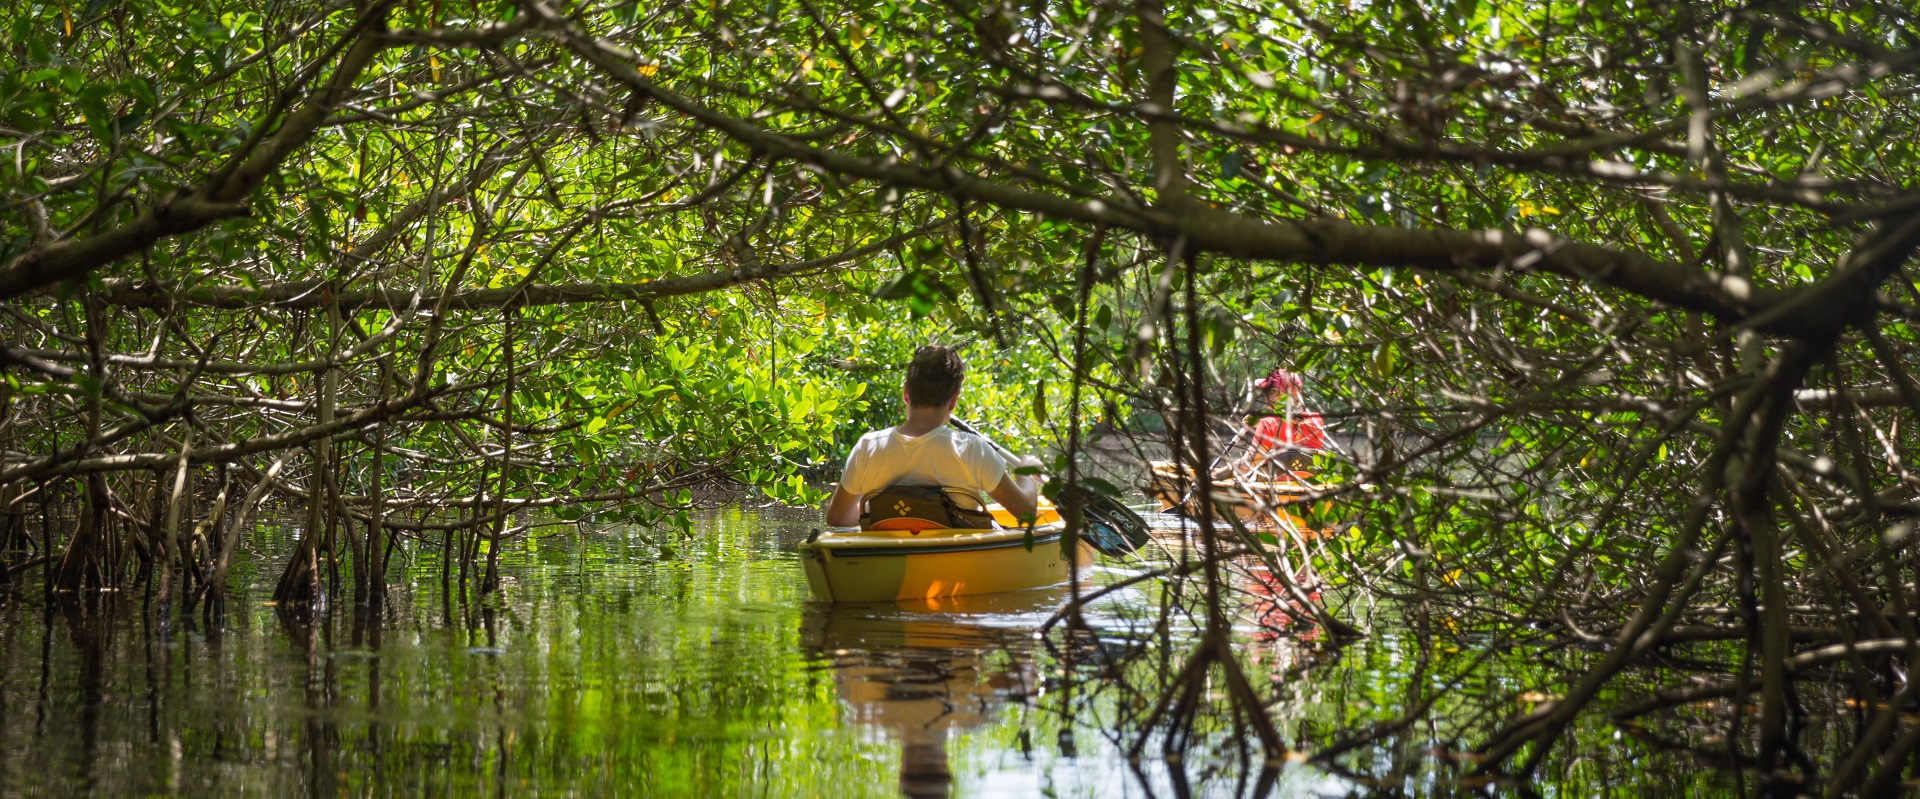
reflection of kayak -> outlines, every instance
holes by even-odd
[[[884,730],[901,744],[900,789],[907,797],[945,797],[951,794],[953,780],[947,753],[948,739],[962,731],[993,722],[1007,705],[1025,703],[1038,692],[1038,674],[1026,652],[1033,645],[1030,633],[1014,628],[996,628],[969,623],[964,615],[1029,613],[1058,606],[1064,595],[1058,592],[1033,592],[903,603],[899,606],[814,606],[803,615],[799,641],[813,656],[830,661],[835,688],[849,721],[862,726]]]
[[[1036,677],[1024,657],[985,658],[989,653],[1006,652],[1027,646],[1031,636],[1019,630],[976,626],[956,617],[901,615],[905,609],[869,614],[853,608],[816,606],[803,616],[800,639],[801,645],[832,661],[836,687],[852,721],[901,733],[969,728],[988,722],[1007,701],[1019,702],[1036,691]],[[1039,597],[1051,607],[1061,602],[1060,594]],[[982,660],[994,665],[983,669]]]
[[[1018,591],[1055,585],[1068,579],[1069,560],[1062,556],[1061,536],[1065,526],[1051,505],[1044,503],[1031,535],[1025,527],[1014,527],[1013,516],[997,505],[989,507],[1001,529],[956,529],[836,531],[817,536],[801,546],[811,597],[824,601],[860,602],[865,601],[936,600],[948,597]],[[1091,562],[1090,551],[1083,543],[1075,554],[1083,566]]]
[[[1285,588],[1285,583],[1264,564],[1249,564],[1238,582],[1244,586],[1248,600],[1249,621],[1254,625],[1253,639],[1257,641],[1275,641],[1284,636],[1291,639],[1309,641],[1317,639],[1320,634],[1319,628],[1312,624],[1312,615],[1301,608]],[[1305,592],[1308,599],[1315,602],[1320,601],[1320,591],[1309,587]],[[1310,573],[1304,572],[1294,577],[1296,582],[1306,582]]]
[[[1321,532],[1295,511],[1304,498],[1322,489],[1310,482],[1312,472],[1280,470],[1280,478],[1266,483],[1230,477],[1215,480],[1211,488],[1216,507],[1223,504],[1231,508],[1238,517],[1250,525],[1285,525],[1310,536]],[[1176,510],[1190,518],[1197,518],[1198,512],[1191,469],[1172,461],[1150,461],[1151,473],[1146,492],[1160,503],[1162,511]],[[1321,501],[1312,504],[1316,514],[1326,511],[1331,502]]]

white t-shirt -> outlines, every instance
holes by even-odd
[[[870,432],[859,440],[849,455],[840,484],[841,488],[852,494],[865,495],[895,484],[944,487],[975,492],[985,503],[988,492],[997,487],[1008,471],[1008,465],[985,439],[943,425],[921,436],[913,437],[904,435],[891,428]]]

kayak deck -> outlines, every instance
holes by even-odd
[[[1011,592],[1056,585],[1068,579],[1070,563],[1060,542],[1064,526],[1055,515],[1051,522],[1035,526],[1030,535],[1027,528],[836,531],[821,534],[800,547],[811,596],[820,601],[858,602],[867,601],[937,600],[958,596]],[[1091,564],[1090,550],[1082,543],[1074,557],[1083,565]]]

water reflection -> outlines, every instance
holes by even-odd
[[[1003,707],[1026,703],[1039,692],[1038,671],[1033,659],[1031,627],[1020,627],[1021,620],[1050,611],[1066,599],[1063,591],[1038,591],[1009,594],[951,598],[929,603],[811,605],[802,618],[801,643],[814,656],[830,662],[836,689],[848,721],[884,731],[901,746],[899,789],[910,798],[951,796],[954,778],[949,763],[949,740],[960,732],[995,721]]]
[[[558,539],[525,538],[500,556],[508,587],[499,600],[472,604],[442,592],[433,548],[407,549],[380,616],[363,618],[340,606],[321,616],[291,615],[268,603],[278,564],[246,563],[223,618],[210,624],[195,613],[160,623],[136,588],[41,606],[38,595],[0,594],[0,796],[532,796],[865,797],[924,796],[1321,797],[1349,795],[1365,783],[1416,794],[1446,793],[1455,784],[1415,769],[1429,749],[1460,749],[1456,734],[1438,726],[1353,750],[1342,761],[1356,779],[1337,779],[1315,764],[1264,771],[1230,722],[1201,729],[1205,744],[1168,761],[1154,742],[1138,760],[1129,757],[1142,718],[1191,644],[1192,622],[1148,580],[1127,588],[1128,566],[1101,566],[1091,576],[1114,586],[1071,632],[1064,621],[1043,641],[1033,634],[1066,600],[1064,589],[908,606],[811,606],[793,548],[817,522],[812,511],[714,512],[668,555],[657,539],[620,530]],[[1316,655],[1285,622],[1286,602],[1244,607],[1253,616],[1236,640],[1256,680],[1272,685],[1273,712],[1300,750],[1396,719],[1445,683],[1439,666],[1421,668],[1410,658],[1447,654],[1427,634],[1379,635],[1334,654]],[[1649,775],[1630,750],[1620,762],[1567,776],[1561,796],[1626,777],[1678,794],[1696,786],[1691,771]],[[255,551],[287,551],[282,541],[248,541]],[[1210,683],[1199,698],[1220,702]],[[1590,745],[1579,756],[1611,756]]]

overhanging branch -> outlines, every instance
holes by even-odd
[[[448,298],[448,310],[497,309],[511,304],[522,307],[657,299],[718,290],[746,283],[804,276],[882,253],[947,224],[943,221],[921,226],[864,245],[818,258],[779,264],[752,263],[732,269],[631,283],[537,284],[459,291]],[[162,310],[175,300],[196,306],[236,310],[256,308],[317,309],[325,306],[324,281],[317,279],[271,284],[258,287],[228,286],[193,288],[176,295],[166,285],[129,281],[110,281],[101,299],[111,305]],[[414,295],[414,288],[375,287],[343,290],[336,295],[342,312],[369,307],[393,308],[406,306]]]
[[[1437,271],[1539,271],[1612,288],[1736,324],[1780,304],[1794,295],[1654,258],[1643,253],[1580,242],[1537,228],[1519,231],[1371,226],[1326,219],[1265,220],[1190,203],[1171,208],[1144,206],[1120,199],[1072,199],[980,177],[951,166],[919,164],[899,157],[865,158],[814,145],[731,116],[667,89],[638,72],[627,50],[589,35],[542,2],[525,0],[524,5],[561,43],[622,85],[737,141],[778,158],[809,164],[828,172],[894,186],[963,197],[991,205],[1163,237],[1184,236],[1196,248],[1233,257],[1374,268],[1407,267]],[[1795,315],[1775,315],[1756,329],[1787,336],[1828,335],[1827,325]]]

